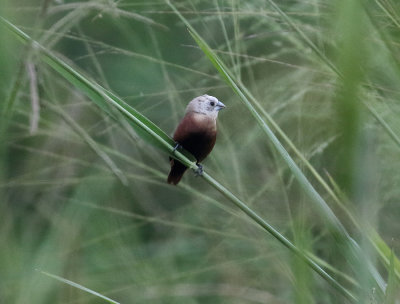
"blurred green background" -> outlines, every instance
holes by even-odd
[[[0,24],[0,303],[100,303],[104,300],[41,273],[47,272],[79,284],[121,303],[344,303],[348,301],[272,237],[264,232],[201,178],[188,171],[177,188],[165,183],[169,168],[168,156],[135,134],[133,129],[109,117],[88,98],[42,61],[31,46],[22,44],[6,27]],[[392,289],[398,283],[389,279],[393,267],[383,264],[369,239],[369,229],[376,230],[389,249],[399,252],[400,144],[399,98],[400,70],[400,4],[390,0],[363,1],[327,0],[295,1],[182,0],[172,2],[225,63],[237,80],[245,86],[336,194],[342,205],[337,203],[289,146],[285,146],[311,183],[329,205]],[[100,1],[0,0],[0,14],[90,79],[119,96],[166,132],[172,134],[190,100],[203,93],[215,96],[227,106],[218,119],[219,134],[215,148],[204,162],[205,170],[230,190],[300,248],[311,252],[326,263],[324,268],[339,282],[359,296],[361,303],[399,303],[397,291],[382,296],[377,294],[365,274],[365,260],[352,261],[310,201],[255,120],[196,44],[181,21],[165,1],[107,0]]]

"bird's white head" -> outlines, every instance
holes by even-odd
[[[188,105],[186,109],[186,113],[190,113],[191,112],[209,116],[210,117],[216,119],[218,115],[219,111],[225,108],[225,105],[221,102],[215,97],[208,95],[203,95],[193,99]]]

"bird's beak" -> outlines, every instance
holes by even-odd
[[[222,102],[218,101],[217,105],[215,107],[217,111],[219,111],[225,108],[226,107]]]

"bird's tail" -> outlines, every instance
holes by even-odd
[[[171,159],[171,170],[168,176],[168,178],[167,180],[169,184],[177,185],[181,179],[184,173],[187,169],[187,167],[177,160]]]

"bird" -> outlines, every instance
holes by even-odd
[[[202,165],[199,163],[204,160],[212,150],[216,142],[217,128],[216,122],[219,111],[225,108],[225,105],[215,97],[208,95],[203,95],[197,97],[190,101],[186,108],[185,115],[178,125],[173,135],[173,140],[177,143],[173,151],[182,147],[189,152],[196,158],[198,167],[198,174],[202,174]],[[170,184],[177,185],[188,167],[170,156],[170,161],[171,169],[167,181]]]

